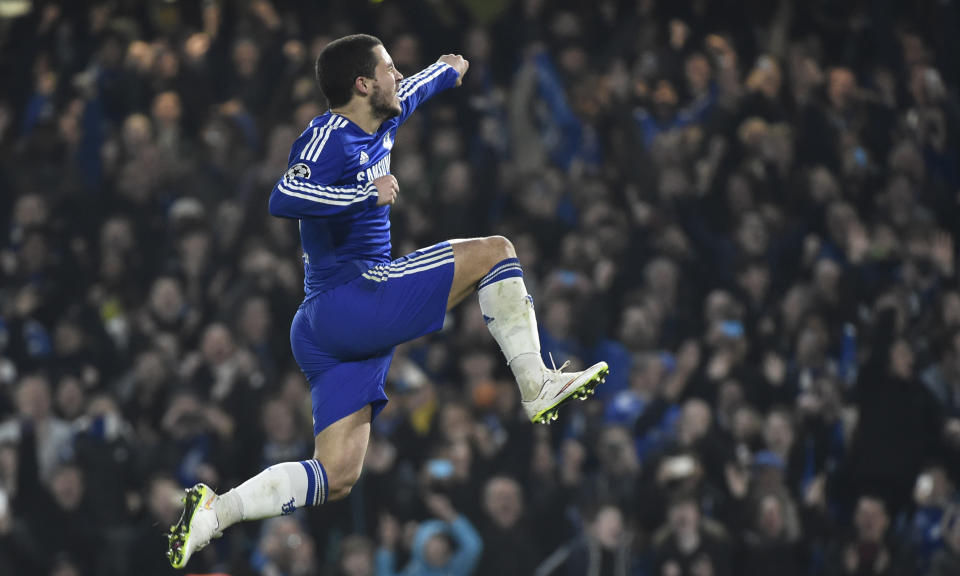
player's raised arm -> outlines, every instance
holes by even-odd
[[[438,61],[419,72],[401,81],[397,93],[402,109],[399,119],[400,123],[404,122],[420,103],[425,101],[440,91],[460,85],[465,74],[469,67],[469,62],[459,55],[448,54],[441,57]]]

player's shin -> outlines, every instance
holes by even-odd
[[[541,388],[544,367],[540,355],[540,345],[533,303],[525,288],[519,263],[516,258],[509,258],[500,262],[480,281],[478,293],[480,306],[488,329],[499,345],[519,385],[523,399],[528,400],[536,396]]]
[[[297,507],[322,505],[326,501],[329,490],[326,473],[322,464],[317,459],[298,462],[287,462],[272,466],[235,488],[220,496],[215,504],[218,521],[221,530],[239,521],[263,519],[292,513]]]

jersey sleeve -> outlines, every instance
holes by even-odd
[[[398,120],[402,124],[419,105],[427,100],[437,93],[455,86],[460,74],[450,65],[438,61],[425,69],[401,81],[397,94],[402,106],[402,111]]]
[[[346,159],[339,139],[334,138],[332,142],[323,142],[322,127],[318,138],[315,133],[298,154],[292,154],[289,168],[274,186],[269,201],[269,211],[273,216],[288,218],[320,218],[335,215],[346,211],[373,207],[379,198],[374,182],[359,182],[349,185],[335,185],[341,180]]]

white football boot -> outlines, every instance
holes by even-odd
[[[214,538],[218,538],[223,535],[219,530],[219,523],[214,508],[218,495],[209,487],[203,483],[199,483],[187,490],[183,499],[184,509],[180,519],[177,524],[171,527],[168,536],[168,559],[173,567],[179,569],[186,565],[192,554],[202,549]]]
[[[544,369],[543,386],[535,399],[521,402],[531,422],[548,424],[558,418],[558,410],[561,405],[573,399],[585,400],[594,393],[597,386],[604,382],[609,372],[609,368],[606,362],[599,362],[581,372],[562,373],[563,369],[570,365],[568,360],[558,369]]]

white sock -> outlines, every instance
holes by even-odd
[[[500,279],[493,275],[498,271],[496,266],[486,278],[495,278],[492,282],[481,281],[478,293],[480,307],[488,329],[500,347],[517,381],[524,400],[530,400],[536,397],[542,387],[544,367],[540,353],[540,343],[532,298],[528,295],[521,274]]]
[[[287,462],[271,466],[239,486],[220,496],[215,505],[220,531],[242,520],[255,520],[290,514],[301,506],[318,506],[325,502],[328,491],[326,472],[318,460],[308,460],[300,462]]]

